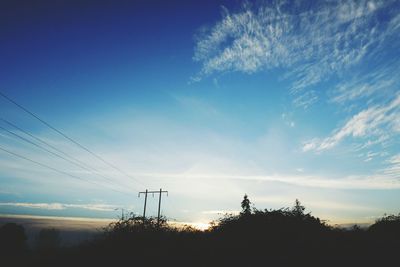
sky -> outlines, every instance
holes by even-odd
[[[162,196],[162,214],[179,222],[206,223],[228,213],[240,212],[240,201],[246,193],[257,209],[273,209],[292,206],[296,198],[314,215],[333,223],[369,223],[384,214],[398,213],[400,209],[400,52],[400,1],[381,1],[305,1],[65,1],[48,1],[1,1],[0,6],[0,91],[13,100],[94,153],[97,158],[31,116],[5,98],[0,98],[0,213],[68,217],[114,218],[124,211],[142,214],[144,198],[138,191],[166,189],[170,194]],[[158,196],[149,195],[146,215],[157,215]]]

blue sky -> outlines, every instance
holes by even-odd
[[[350,1],[319,1],[312,4],[308,1],[260,1],[256,3],[235,1],[137,1],[133,4],[128,1],[15,1],[0,8],[0,87],[2,92],[125,172],[128,176],[114,170],[31,117],[4,99],[0,99],[0,116],[97,170],[101,175],[91,173],[21,140],[4,130],[0,132],[0,147],[81,178],[84,182],[0,151],[0,213],[84,217],[115,217],[122,208],[141,214],[143,201],[136,193],[145,189],[157,190],[161,187],[171,192],[163,203],[163,213],[179,221],[205,222],[218,217],[220,213],[238,211],[241,198],[246,192],[257,208],[277,208],[290,206],[297,197],[315,215],[334,223],[373,221],[379,215],[399,212],[400,194],[400,92],[399,88],[400,6],[398,1]],[[148,214],[156,214],[157,199],[150,198]],[[0,127],[29,138],[2,120]]]

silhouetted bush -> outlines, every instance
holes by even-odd
[[[229,255],[239,255],[245,252],[253,256],[248,258],[241,264],[257,264],[263,261],[263,257],[267,257],[271,263],[291,264],[293,257],[287,257],[286,253],[290,252],[294,258],[300,259],[305,256],[310,256],[302,252],[319,249],[329,243],[329,233],[331,228],[309,213],[304,213],[305,209],[297,199],[293,208],[284,208],[277,210],[261,210],[253,209],[252,213],[246,212],[242,212],[238,215],[227,214],[222,218],[215,222],[210,230],[215,236],[215,242],[219,244],[219,249],[224,259],[230,259]],[[244,259],[236,258],[232,260],[232,264],[237,263]],[[246,195],[244,199],[248,199]]]
[[[397,254],[400,248],[400,214],[398,215],[386,215],[381,218],[377,219],[375,223],[369,227],[368,231],[369,233],[370,242],[375,244],[381,247],[387,247],[387,252],[395,253]]]
[[[400,214],[398,215],[386,215],[381,218],[377,219],[374,224],[369,227],[369,231],[386,237],[392,237],[396,239],[400,240]]]

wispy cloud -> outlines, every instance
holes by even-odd
[[[348,118],[326,137],[317,137],[302,143],[302,151],[320,152],[333,149],[346,140],[352,140],[354,151],[364,157],[364,162],[370,162],[379,157],[381,163],[393,156],[393,151],[386,151],[389,146],[400,135],[400,98],[398,94],[400,83],[398,57],[394,51],[399,47],[400,21],[398,1],[363,0],[325,1],[311,4],[307,1],[278,1],[262,1],[255,4],[247,2],[235,11],[222,8],[222,18],[211,27],[202,30],[197,36],[193,60],[201,64],[201,69],[196,78],[200,80],[214,73],[241,72],[249,74],[278,68],[282,78],[290,83],[288,90],[291,94],[293,106],[307,109],[319,101],[325,101],[330,105],[335,105],[339,114]],[[380,146],[379,153],[372,147]]]
[[[202,173],[184,173],[186,174],[174,173],[153,174],[147,173],[149,174],[140,174],[149,177],[162,177],[165,179],[185,179],[186,181],[198,179],[203,181],[210,178],[215,184],[219,180],[240,180],[243,182],[247,181],[270,182],[276,182],[305,187],[316,188],[343,189],[400,189],[400,181],[394,177],[380,173],[369,175],[351,175],[344,177],[332,177],[302,174],[300,175],[287,175],[283,174],[265,175],[245,175],[225,174],[225,175],[216,173],[212,174]]]
[[[96,211],[111,211],[115,210],[116,206],[112,205],[104,204],[76,204],[54,203],[40,203],[18,202],[3,202],[5,203],[0,203],[0,207],[1,206],[20,207],[25,208],[39,209],[46,210],[64,210],[70,208],[75,208]]]
[[[282,119],[286,125],[292,128],[295,127],[295,123],[293,119],[292,118],[292,114],[286,113],[282,113],[281,116]]]
[[[330,101],[334,103],[343,104],[347,104],[350,102],[360,100],[360,99],[367,100],[377,94],[384,95],[389,95],[393,92],[393,88],[398,88],[400,81],[397,76],[400,69],[392,67],[387,67],[376,71],[362,75],[357,75],[356,77],[352,77],[350,80],[346,80],[337,84],[334,89],[330,93]]]
[[[389,159],[387,161],[388,166],[383,170],[384,173],[389,176],[397,178],[400,177],[400,154],[396,154],[398,155],[393,156]]]
[[[375,144],[378,141],[382,142],[388,139],[390,134],[398,134],[400,129],[399,121],[400,113],[400,95],[398,94],[392,101],[385,105],[379,105],[371,107],[361,111],[346,122],[344,126],[336,130],[328,137],[321,139],[316,138],[306,142],[303,145],[303,151],[311,151],[309,150],[320,151],[327,150],[332,148],[339,144],[342,140],[348,137],[358,138],[365,137],[375,138],[374,139]]]
[[[11,206],[16,207],[31,208],[36,209],[55,210],[61,210],[65,209],[65,206],[63,204],[57,203],[19,203],[8,202],[4,203],[0,203],[0,206]]]
[[[318,97],[316,92],[314,90],[310,90],[302,94],[300,94],[293,99],[293,104],[297,107],[301,107],[305,109],[312,105],[313,104],[318,101]]]
[[[399,30],[398,23],[399,19],[395,13],[387,13],[387,20],[378,20],[380,10],[392,6],[397,1],[351,1],[320,2],[310,6],[308,1],[265,1],[260,4],[245,3],[238,12],[231,12],[223,8],[222,19],[212,27],[198,34],[193,60],[202,63],[202,69],[196,78],[198,79],[216,72],[240,71],[246,73],[252,73],[279,67],[287,70],[284,77],[292,81],[291,92],[296,95],[295,100],[296,105],[306,107],[315,102],[317,98],[315,92],[310,91],[303,95],[302,90],[329,78],[333,75],[342,73],[351,67],[361,62],[364,58],[374,56],[381,48],[382,44],[397,34]],[[345,91],[336,97],[336,101],[346,98],[351,98],[358,94],[367,92],[373,89],[367,87],[355,89],[350,92]]]

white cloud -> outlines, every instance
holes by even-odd
[[[70,208],[77,208],[89,210],[98,211],[112,211],[116,209],[116,207],[115,205],[103,204],[64,204],[65,207]]]
[[[313,139],[303,144],[303,151],[308,151],[312,150],[317,151],[321,151],[330,149],[334,147],[347,137],[352,137],[356,138],[365,137],[376,137],[375,142],[380,140],[382,142],[388,139],[387,134],[398,134],[400,127],[399,123],[400,111],[400,95],[398,94],[391,102],[385,105],[374,106],[361,111],[346,122],[344,126],[334,131],[331,136],[329,136],[323,139]]]
[[[196,80],[215,72],[239,71],[246,73],[251,73],[279,67],[287,70],[284,77],[292,81],[292,93],[297,94],[294,105],[306,107],[314,103],[317,99],[315,92],[311,91],[303,95],[303,89],[327,79],[334,74],[339,74],[358,63],[366,57],[370,57],[381,51],[381,45],[391,37],[396,36],[399,30],[398,22],[400,18],[392,13],[386,15],[387,21],[377,19],[380,10],[396,3],[396,1],[360,1],[351,0],[347,1],[320,2],[310,6],[308,1],[266,1],[259,4],[251,4],[247,3],[237,12],[230,12],[223,8],[223,18],[212,27],[203,31],[198,35],[193,59],[202,64],[202,69]],[[349,93],[345,87],[339,90],[346,90],[336,96],[336,101],[346,98],[353,98],[358,94],[371,93],[372,88],[366,86],[353,89]]]
[[[400,177],[400,154],[398,154],[391,157],[391,158],[387,160],[387,162],[389,166],[384,169],[383,172],[387,175],[391,177],[398,178]]]
[[[333,89],[329,91],[330,102],[345,105],[358,100],[369,101],[372,99],[381,98],[385,96],[392,95],[397,91],[400,85],[400,79],[398,78],[399,68],[398,59],[392,57],[392,58],[385,60],[385,64],[376,64],[365,73],[360,72],[356,74],[351,73],[351,76],[345,78],[335,85]]]
[[[0,206],[9,206],[20,207],[37,209],[54,210],[64,210],[65,208],[65,206],[59,203],[16,203],[11,202],[7,203],[0,203]]]
[[[315,91],[311,90],[299,95],[293,99],[293,104],[298,107],[302,107],[302,108],[306,109],[310,106],[317,102],[318,98],[318,97]]]
[[[354,141],[352,147],[358,154],[362,153],[365,162],[371,162],[379,157],[381,163],[394,152],[389,149],[400,133],[400,97],[398,93],[400,84],[398,57],[394,51],[399,47],[400,22],[399,7],[396,1],[364,0],[326,1],[310,3],[306,1],[281,1],[261,1],[256,4],[246,3],[238,10],[234,11],[223,10],[222,18],[214,25],[198,34],[193,59],[201,64],[201,70],[196,78],[199,80],[214,73],[236,72],[253,73],[278,68],[283,73],[281,77],[291,83],[289,92],[294,106],[306,109],[328,96],[328,104],[339,104],[338,114],[345,112],[348,119],[326,137],[314,138],[302,144],[302,150],[320,152],[332,149],[347,139]],[[294,126],[288,118],[281,117],[290,126]],[[377,146],[381,146],[379,154],[372,153]]]
[[[214,184],[221,180],[225,181],[232,180],[267,182],[278,182],[298,186],[317,188],[342,189],[400,189],[400,180],[385,174],[378,173],[373,175],[358,175],[347,176],[342,178],[310,175],[287,175],[283,174],[265,175],[239,175],[231,174],[209,173],[149,173],[147,174],[137,174],[138,176],[157,177],[162,177],[165,179],[185,179],[186,182],[190,180],[199,180],[203,181],[208,179],[212,180]]]
[[[51,210],[64,210],[70,208],[75,208],[88,210],[99,211],[111,211],[115,210],[116,206],[104,204],[76,204],[54,203],[39,203],[19,202],[3,202],[5,203],[0,203],[0,206],[8,206],[19,207],[36,209]]]

